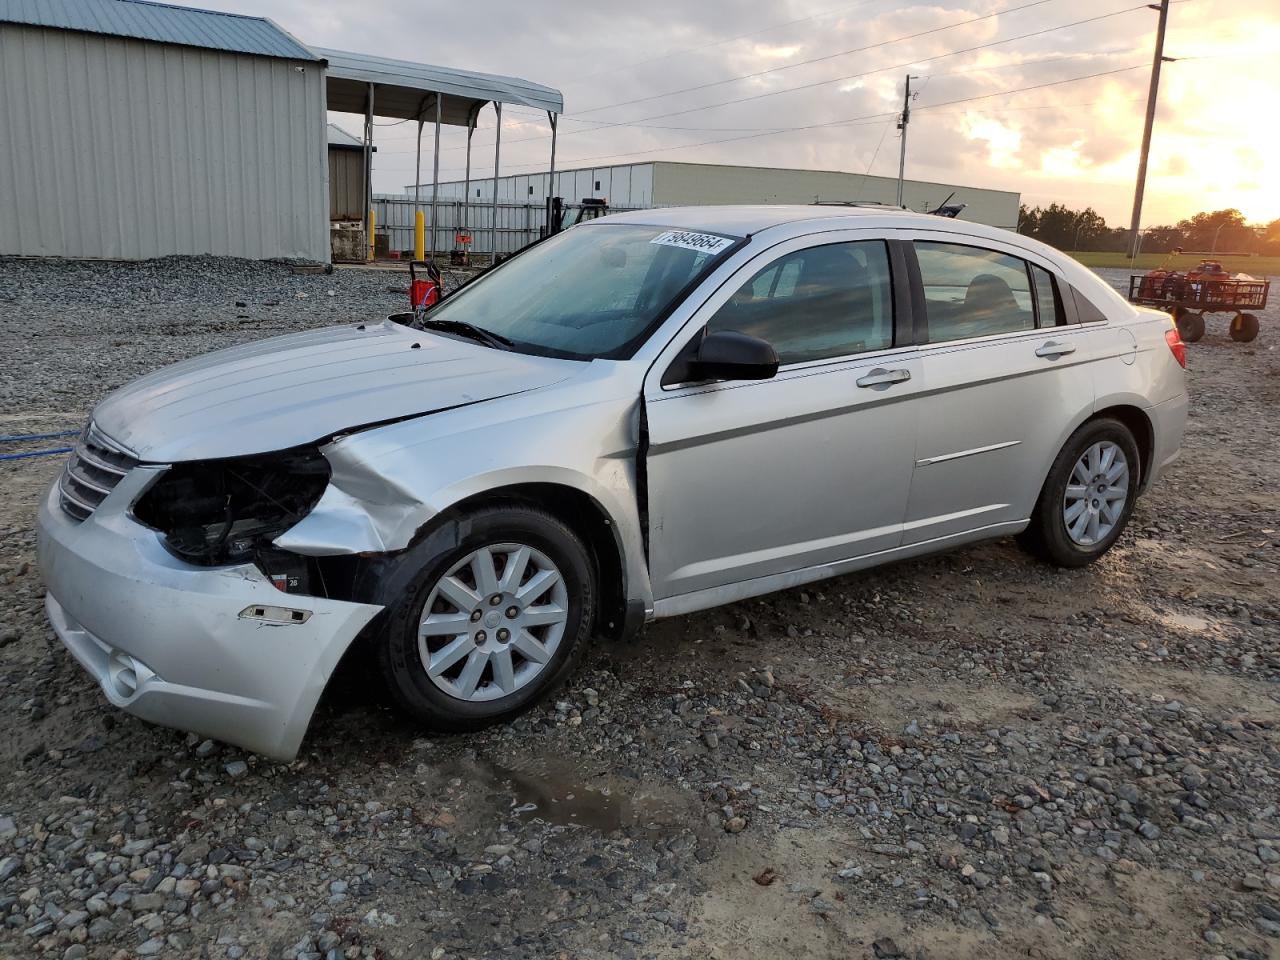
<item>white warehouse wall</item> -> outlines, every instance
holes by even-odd
[[[716,204],[808,204],[817,200],[895,203],[896,179],[843,172],[657,161],[557,172],[555,194],[572,203],[588,197],[607,198],[612,207],[631,208]],[[1020,195],[1015,192],[911,180],[904,181],[904,206],[919,211],[939,206],[954,190],[954,201],[969,204],[960,218],[1011,229],[1016,227]],[[504,176],[498,180],[500,202],[541,204],[547,195],[547,173]],[[471,203],[490,202],[493,192],[493,178],[471,182],[468,194]],[[441,183],[440,198],[452,200],[463,198],[462,182]],[[430,198],[430,183],[421,187],[424,201]],[[412,197],[412,184],[405,191]]]

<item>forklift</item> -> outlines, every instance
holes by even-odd
[[[608,214],[609,210],[607,198],[584,198],[576,205],[565,204],[561,197],[548,197],[547,202],[547,225],[542,232],[543,237],[553,235],[573,226]]]

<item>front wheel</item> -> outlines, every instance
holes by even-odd
[[[580,538],[557,518],[537,508],[514,504],[483,509],[461,520],[455,541],[433,556],[407,555],[404,561],[420,565],[406,579],[406,589],[392,606],[378,648],[378,663],[396,705],[426,725],[439,730],[471,730],[515,716],[557,687],[567,677],[585,649],[592,625],[596,589],[593,564]]]
[[[1077,567],[1089,564],[1106,552],[1120,536],[1133,510],[1139,483],[1140,461],[1137,446],[1129,429],[1117,420],[1105,418],[1083,424],[1066,443],[1051,468],[1033,512],[1030,525],[1019,540],[1034,553],[1059,566]]]

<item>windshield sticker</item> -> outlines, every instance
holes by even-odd
[[[729,238],[708,234],[675,230],[670,230],[652,239],[650,243],[679,247],[714,254],[719,252],[732,245],[735,241]]]

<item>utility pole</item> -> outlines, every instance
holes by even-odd
[[[1150,80],[1143,137],[1141,146],[1130,231],[1129,246],[1131,259],[1136,258],[1137,254],[1142,207],[1148,164],[1148,158],[1156,110],[1160,75],[1162,63],[1171,60],[1163,55],[1170,0],[1160,0],[1159,4],[1147,4],[1152,9],[1158,11],[1158,21],[1154,54]]]
[[[910,84],[913,79],[920,79],[907,74],[906,79],[903,110],[897,127],[901,131],[900,144],[900,161],[897,187],[896,202],[899,207],[903,206],[904,188],[904,179],[907,137],[907,128],[910,117],[910,102],[912,98]]]

